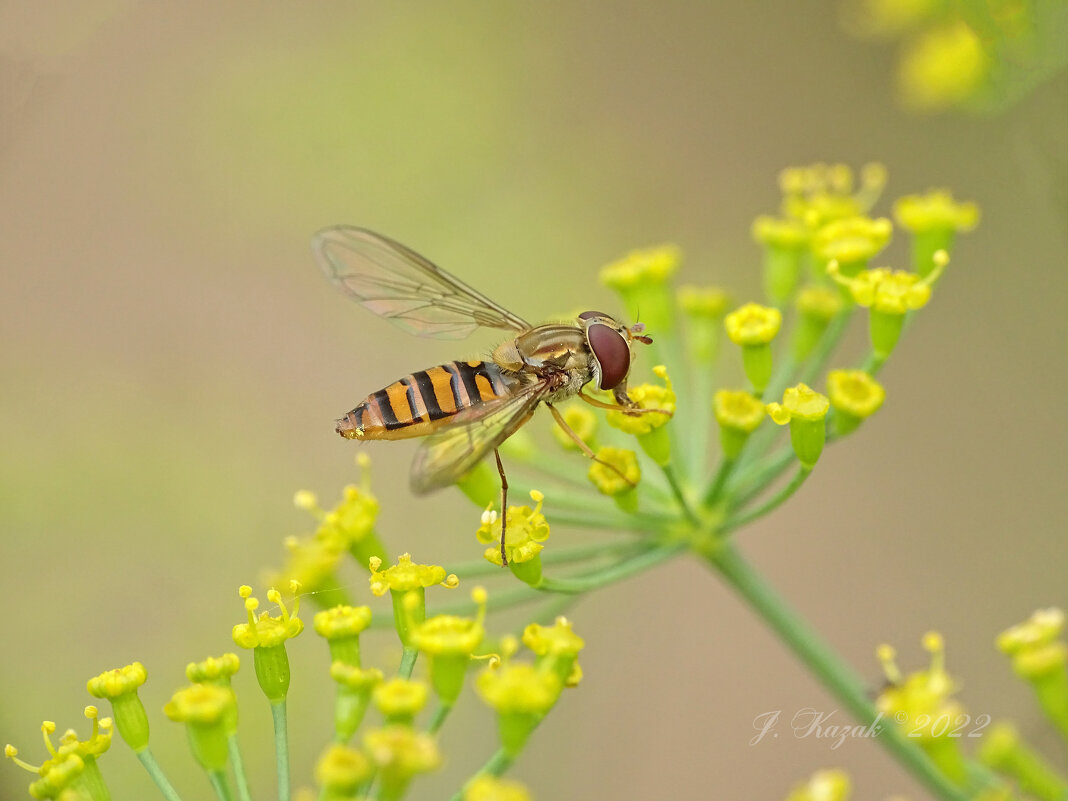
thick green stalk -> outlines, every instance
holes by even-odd
[[[744,559],[731,543],[725,541],[702,555],[707,563],[721,575],[778,636],[781,640],[861,725],[870,726],[880,723],[879,714],[868,694],[868,689],[863,681],[775,591]],[[936,796],[943,801],[968,801],[969,795],[943,775],[925,753],[895,725],[882,725],[876,740]]]

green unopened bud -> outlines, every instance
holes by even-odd
[[[814,467],[822,451],[826,436],[825,418],[830,405],[827,397],[813,390],[803,383],[785,391],[782,404],[774,403],[767,404],[767,410],[774,422],[780,425],[790,424],[791,442],[796,456],[803,467],[810,470]]]
[[[135,753],[141,753],[149,744],[149,724],[145,708],[136,691],[147,680],[147,674],[142,664],[137,661],[124,667],[105,672],[89,680],[87,686],[89,694],[95,697],[108,699],[112,705],[112,716],[116,729],[122,738]]]
[[[202,768],[210,773],[217,773],[225,770],[228,762],[228,739],[227,720],[233,715],[234,697],[230,690],[213,684],[196,684],[175,693],[164,707],[165,714],[173,721],[185,723],[191,749],[195,758]]]

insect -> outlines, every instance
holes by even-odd
[[[347,296],[414,335],[447,339],[462,339],[481,327],[508,331],[512,337],[498,346],[489,360],[454,361],[412,373],[370,395],[338,421],[336,431],[346,439],[381,440],[427,437],[412,463],[411,484],[414,491],[423,493],[455,482],[493,451],[502,485],[502,562],[508,564],[504,549],[508,484],[498,447],[530,419],[538,405],[543,403],[589,458],[600,461],[566,423],[554,404],[577,395],[594,406],[637,414],[655,410],[637,409],[625,391],[635,342],[652,343],[640,323],[627,327],[603,312],[585,311],[573,322],[533,326],[406,247],[386,237],[358,227],[338,226],[320,231],[313,239],[313,250],[330,279]],[[613,393],[616,404],[603,402],[581,391],[589,382]]]

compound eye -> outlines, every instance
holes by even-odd
[[[600,388],[604,390],[613,389],[623,382],[629,372],[631,357],[629,344],[617,330],[601,323],[593,323],[587,329],[587,337],[591,350],[601,369]]]
[[[602,312],[590,310],[582,313],[578,316],[578,319],[583,320],[587,320],[597,318],[605,318],[609,316]]]

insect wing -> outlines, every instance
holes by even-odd
[[[429,436],[418,451],[412,465],[411,486],[415,492],[422,493],[454,483],[477,464],[484,457],[522,426],[530,417],[546,394],[544,385],[535,383],[511,397],[485,403],[462,412],[446,428]]]
[[[321,265],[335,285],[344,293],[374,313],[388,319],[411,334],[444,339],[462,339],[480,327],[524,331],[531,327],[527,322],[495,303],[413,251],[387,237],[354,226],[340,226],[322,230],[313,239],[313,249]]]

